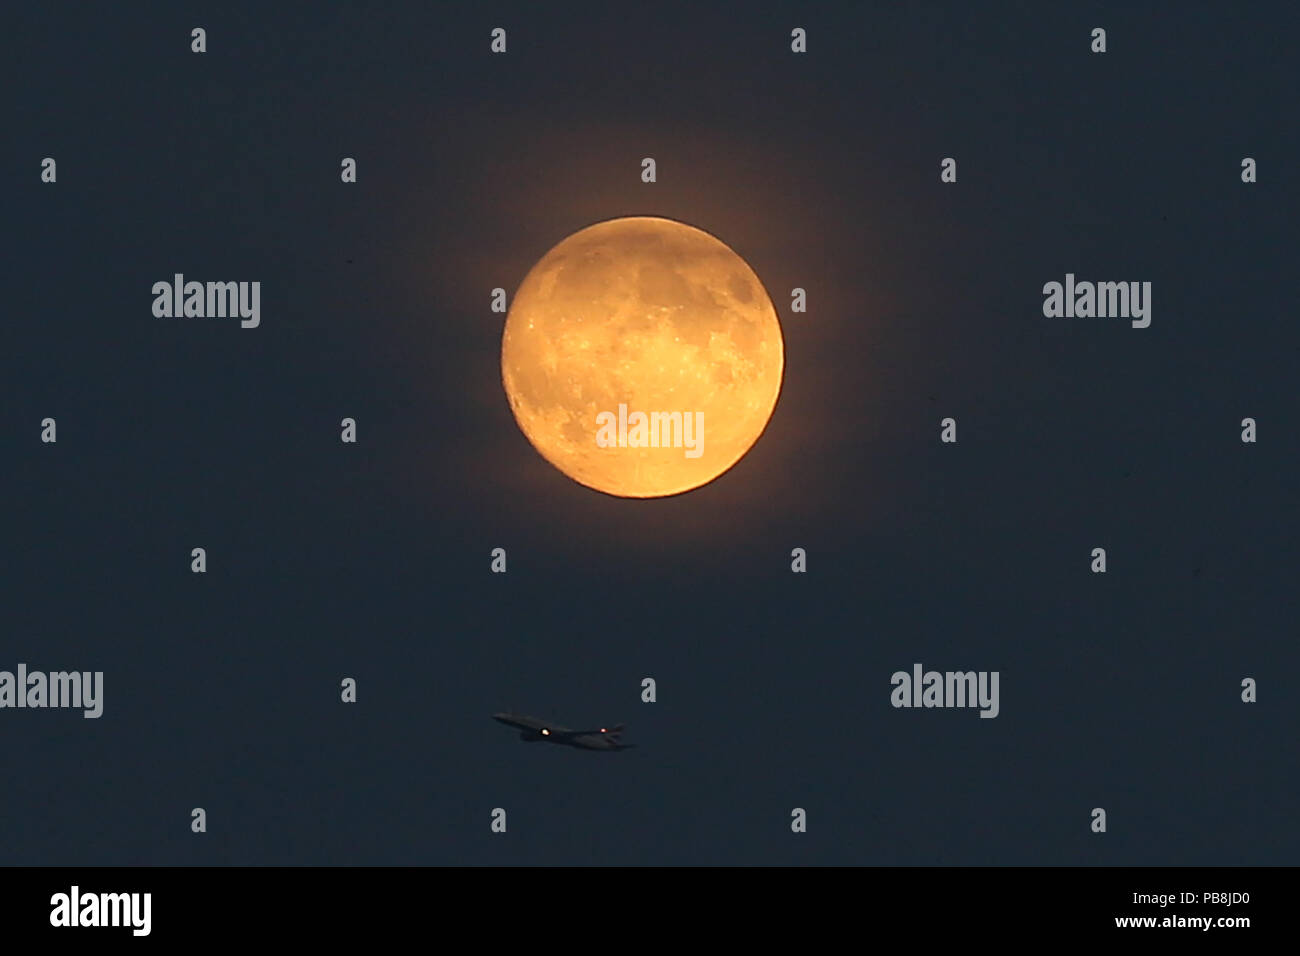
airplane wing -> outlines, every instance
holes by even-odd
[[[625,728],[625,724],[618,724],[611,727],[605,727],[583,730],[569,730],[565,728],[551,727],[552,732],[564,736],[594,736],[603,735],[615,741],[620,737]]]
[[[494,719],[521,729],[538,731],[547,730],[549,735],[564,736],[575,733],[571,729],[534,717],[527,715],[504,712],[494,715]]]
[[[526,729],[539,730],[548,726],[545,722],[531,716],[515,714],[501,715],[498,718],[515,726]]]

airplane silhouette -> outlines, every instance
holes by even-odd
[[[550,723],[534,717],[506,712],[493,714],[493,719],[520,730],[520,739],[530,742],[542,741],[584,749],[616,751],[630,749],[636,745],[622,744],[620,740],[624,728],[623,724],[590,730],[576,730]]]

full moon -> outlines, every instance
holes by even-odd
[[[741,257],[711,234],[677,221],[653,217],[630,217],[604,221],[580,230],[553,247],[528,273],[511,303],[504,328],[501,359],[503,384],[517,423],[536,450],[563,473],[583,485],[617,497],[648,498],[680,494],[706,484],[731,468],[758,440],[774,409],[782,382],[784,355],[782,334],[774,307],[759,278]]]

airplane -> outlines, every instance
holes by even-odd
[[[623,744],[619,741],[624,728],[623,724],[591,730],[575,730],[546,722],[534,717],[506,712],[493,714],[493,719],[520,730],[520,739],[529,742],[544,741],[583,749],[616,751],[630,749],[636,745]]]

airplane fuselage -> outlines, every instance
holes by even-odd
[[[492,715],[494,720],[520,730],[520,739],[529,742],[546,742],[590,750],[623,750],[631,747],[620,742],[620,737],[623,729],[622,725],[592,730],[575,730],[547,722],[531,716],[503,712]]]

